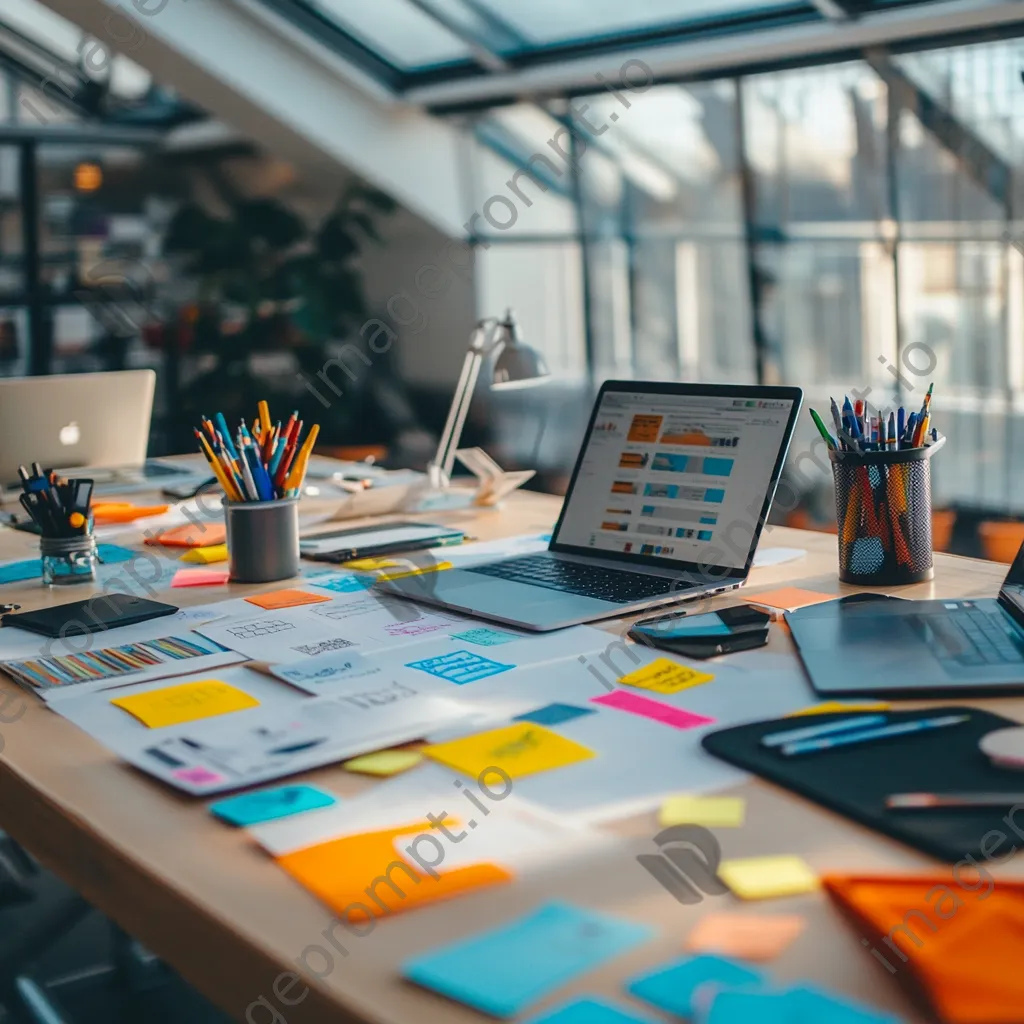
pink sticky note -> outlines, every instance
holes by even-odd
[[[218,784],[224,781],[225,777],[200,766],[190,768],[176,769],[170,773],[173,777],[187,783],[199,786]]]
[[[220,569],[194,568],[196,569],[181,569],[176,572],[171,581],[171,587],[180,587],[214,585],[222,585],[227,583],[229,579],[229,569]]]
[[[688,729],[715,723],[715,719],[706,717],[642,696],[621,689],[598,697],[592,698],[591,702],[648,718],[679,729]]]

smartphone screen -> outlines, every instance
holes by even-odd
[[[702,637],[726,637],[752,630],[766,628],[771,618],[765,613],[744,604],[716,612],[693,615],[668,615],[637,623],[632,629],[636,632],[649,636],[652,640],[687,639]]]

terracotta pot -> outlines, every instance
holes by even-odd
[[[1009,563],[1013,561],[1024,539],[1024,522],[1000,522],[990,521],[979,524],[979,533],[985,558],[994,561]]]

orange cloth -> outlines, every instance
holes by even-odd
[[[376,918],[440,899],[448,898],[478,887],[511,880],[511,873],[490,863],[473,864],[442,871],[447,842],[427,820],[376,832],[355,834],[315,845],[278,857],[278,864],[337,913],[356,925],[367,922],[371,914]],[[398,852],[395,841],[400,837],[409,837],[400,844],[403,851],[414,846],[420,859],[432,867],[433,875],[420,868],[415,860]],[[455,823],[447,819],[443,824],[450,826]],[[417,839],[423,835],[421,850]]]
[[[911,974],[941,1019],[948,1024],[1018,1024],[1023,1020],[1024,988],[1024,882],[994,881],[989,874],[981,875],[963,861],[948,871],[908,876],[825,876],[822,881],[827,892],[854,918],[871,948],[887,961],[897,977],[908,980]]]

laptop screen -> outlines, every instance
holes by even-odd
[[[575,482],[553,546],[567,545],[620,556],[654,557],[671,561],[744,569],[793,412],[792,398],[743,398],[732,395],[659,394],[605,390],[578,466]]]

